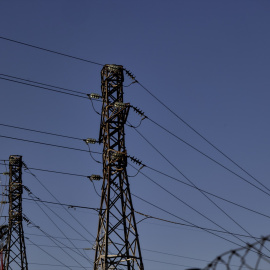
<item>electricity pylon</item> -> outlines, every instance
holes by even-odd
[[[27,262],[25,245],[24,238],[22,210],[22,195],[23,191],[22,180],[22,156],[12,155],[9,158],[9,196],[8,194],[9,202],[9,219],[7,236],[5,253],[4,262],[4,270],[28,270],[28,266]]]
[[[123,83],[124,79],[123,72],[123,67],[118,65],[105,65],[101,72],[102,86],[101,84],[103,101],[101,119],[99,142],[103,142],[103,180],[98,229],[95,250],[95,257],[94,270],[111,270],[115,269],[127,270],[144,269],[134,212],[126,169],[127,165],[127,154],[125,146],[125,137],[124,126],[126,122],[129,110],[129,103],[123,103]]]

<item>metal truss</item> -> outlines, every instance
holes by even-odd
[[[95,259],[94,270],[102,270],[125,269],[132,270],[137,269],[144,270],[134,212],[126,169],[127,165],[127,155],[125,145],[125,135],[124,128],[129,112],[129,103],[124,103],[123,98],[123,84],[124,78],[123,71],[123,67],[118,65],[105,65],[101,72],[103,105],[102,110],[99,143],[103,142],[103,180],[98,229],[95,250]]]
[[[9,219],[7,236],[5,253],[4,262],[4,270],[18,270],[16,269],[24,270],[28,270],[28,266],[27,262],[25,245],[23,228],[22,221],[23,220],[22,213],[22,194],[23,190],[22,181],[22,156],[13,155],[9,157]]]

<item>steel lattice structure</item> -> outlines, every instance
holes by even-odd
[[[123,103],[123,84],[124,78],[123,71],[123,67],[118,65],[105,65],[101,72],[103,105],[102,110],[99,143],[103,142],[103,180],[98,229],[96,243],[95,259],[94,270],[123,269],[125,270],[144,269],[134,213],[126,168],[127,164],[127,155],[125,145],[125,137],[124,126],[126,122],[129,110],[129,103]]]
[[[22,194],[23,190],[22,181],[22,156],[13,155],[9,157],[9,220],[5,253],[4,262],[4,270],[28,270],[24,237],[23,225],[22,223],[23,219],[22,214]]]

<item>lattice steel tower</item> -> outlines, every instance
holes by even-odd
[[[126,122],[129,110],[129,103],[123,103],[123,83],[124,79],[123,72],[123,67],[118,65],[105,65],[101,71],[102,89],[102,96],[103,100],[99,142],[103,142],[103,180],[98,229],[96,244],[95,259],[94,270],[122,269],[125,270],[144,269],[133,207],[126,168],[127,166],[127,155],[125,145],[125,139],[124,126]]]
[[[23,191],[22,180],[22,156],[13,155],[9,157],[9,220],[7,238],[5,254],[4,261],[4,270],[18,270],[16,269],[24,270],[28,270],[28,266],[27,262],[22,221],[23,221],[22,212],[22,195]]]

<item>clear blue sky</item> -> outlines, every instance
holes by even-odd
[[[237,0],[216,1],[212,0],[130,1],[2,1],[0,3],[0,36],[46,48],[104,64],[120,64],[130,70],[140,82],[171,109],[233,160],[269,188],[270,162],[269,125],[270,49],[270,2],[265,0]],[[1,124],[6,124],[82,138],[98,137],[100,118],[93,110],[90,101],[11,82],[0,79],[1,98],[0,103]],[[144,120],[138,130],[177,168],[199,187],[217,195],[270,216],[269,195],[257,190],[156,126],[148,120]],[[146,219],[138,224],[142,253],[146,270],[181,270],[191,267],[203,267],[221,253],[238,246],[201,230],[150,219]],[[95,92],[100,93],[100,66],[37,50],[0,39],[0,73],[89,93]],[[182,223],[178,216],[199,226],[222,230],[175,198],[179,198],[230,232],[247,235],[243,230],[222,213],[199,192],[171,179],[145,168],[141,171],[176,196],[170,195],[140,174],[130,180],[131,192],[175,215],[170,215],[136,198],[132,199],[135,210],[161,218]],[[0,159],[6,159],[13,154],[22,155],[25,163],[30,167],[88,175],[102,173],[101,166],[93,161],[88,152],[81,152],[24,142],[0,137],[1,149]],[[178,136],[247,180],[259,186],[254,180],[216,151],[161,105],[136,83],[125,89],[125,101],[143,110],[145,114]],[[95,207],[99,207],[99,200],[90,181],[84,178],[33,171],[40,181],[63,203]],[[69,216],[60,206],[49,207],[76,229],[78,234],[45,207],[41,205],[69,238],[83,240],[82,236],[93,243],[97,231],[98,217],[95,211],[75,209],[69,210],[91,234]],[[183,181],[188,181],[131,128],[126,127],[126,144],[128,153],[139,158],[145,164]],[[270,234],[270,220],[215,198],[210,198],[254,237]],[[85,142],[45,135],[0,126],[0,135],[57,144],[87,150]],[[23,208],[25,215],[49,234],[58,237],[64,237],[34,202],[24,200]],[[59,262],[50,257],[26,240],[27,255],[31,270],[65,269],[57,266],[36,265],[32,263],[59,265]],[[23,172],[23,183],[42,200],[55,201],[32,175]],[[48,239],[33,234],[42,234],[37,228],[24,224],[25,236],[38,245],[56,245]],[[57,248],[42,247],[75,270],[78,264]],[[74,244],[90,259],[94,260],[94,251],[81,249],[93,247],[86,241],[74,240]],[[93,268],[85,259],[74,253],[69,253],[84,266]],[[131,111],[129,120],[134,124],[139,123],[140,117]],[[243,245],[241,241],[231,236],[219,233],[236,244]],[[90,150],[102,152],[102,146],[94,145]],[[252,238],[240,237],[245,242],[254,242]],[[137,172],[129,167],[128,174],[133,175]],[[100,192],[101,182],[97,182],[96,189]],[[100,103],[95,103],[96,109],[101,110]],[[165,255],[157,252],[170,253],[178,256]],[[5,184],[5,176],[1,175],[1,181]],[[1,165],[0,172],[5,172],[5,167]],[[137,221],[141,221],[142,216],[136,215]],[[72,246],[68,241],[62,240],[68,246]],[[99,161],[102,156],[94,155]],[[131,82],[126,78],[125,85]],[[25,191],[23,197],[29,198]]]

